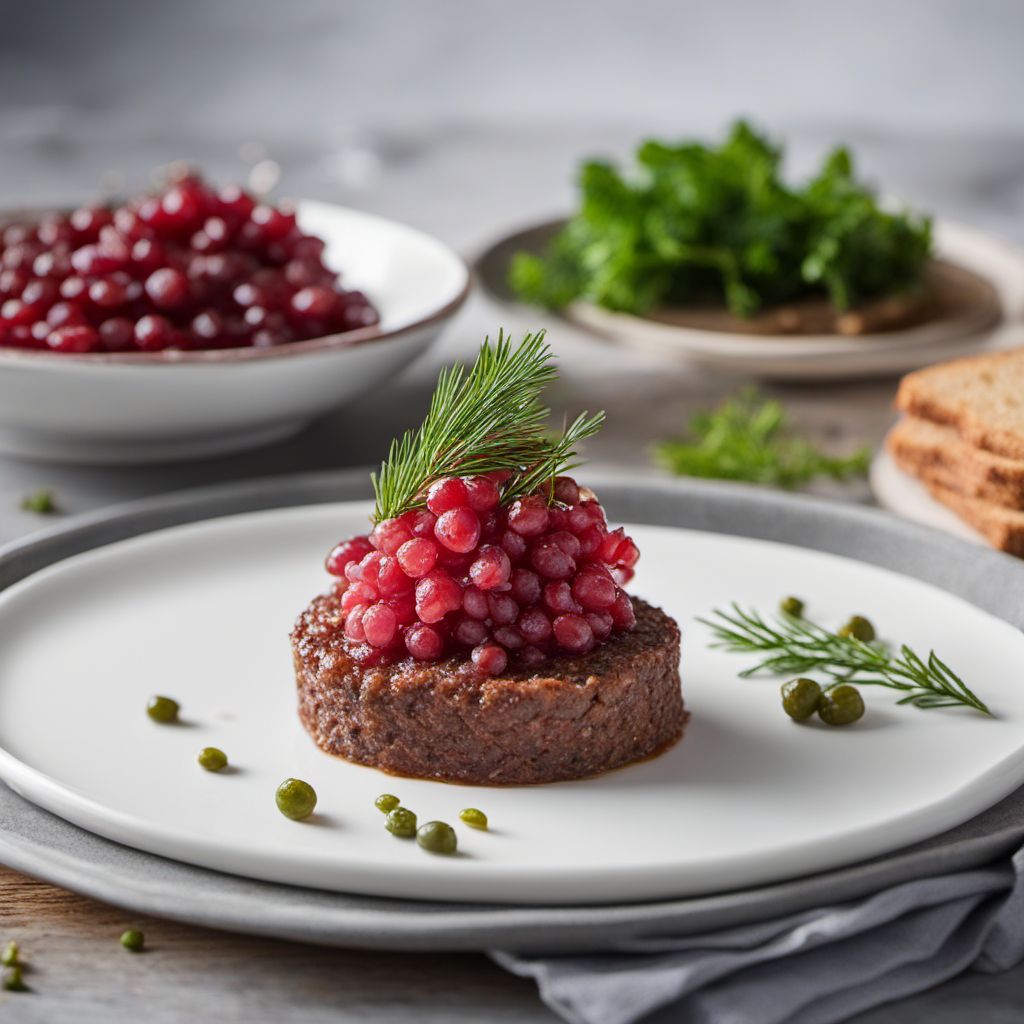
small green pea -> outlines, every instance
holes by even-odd
[[[167,724],[177,722],[180,708],[179,703],[170,698],[158,695],[150,698],[147,707],[147,713],[151,719],[162,724]]]
[[[858,615],[854,615],[837,631],[840,636],[852,638],[865,642],[872,642],[876,637],[876,632],[872,623],[865,617]]]
[[[140,930],[134,929],[128,929],[121,934],[119,942],[126,949],[132,952],[139,952],[143,950],[145,942],[144,934]]]
[[[11,941],[6,944],[0,957],[0,965],[7,967],[17,966],[19,960],[19,947],[16,941]]]
[[[3,976],[2,988],[6,991],[15,992],[23,992],[27,991],[27,987],[24,982],[22,970],[20,966],[15,965],[7,968]]]
[[[386,814],[390,812],[399,806],[400,802],[399,798],[394,795],[385,793],[377,797],[375,801],[375,805],[377,809]]]
[[[307,818],[313,813],[318,799],[315,790],[305,781],[289,778],[280,785],[276,792],[276,803],[282,814],[293,820],[302,820]]]
[[[460,812],[459,817],[464,823],[473,828],[483,830],[488,829],[488,819],[486,814],[477,808],[466,808]]]
[[[810,717],[818,709],[822,696],[822,689],[816,681],[808,678],[797,678],[784,683],[781,689],[783,708],[788,716],[797,721],[803,721]]]
[[[865,707],[861,694],[854,686],[843,684],[827,689],[822,695],[818,713],[822,721],[831,726],[841,726],[855,722],[863,716]]]
[[[43,515],[51,514],[56,511],[56,504],[53,492],[49,489],[43,488],[23,498],[21,504],[23,510]]]
[[[789,596],[780,601],[780,610],[785,614],[791,617],[798,618],[802,618],[805,608],[805,602],[799,598],[793,596]]]
[[[389,812],[385,820],[385,828],[392,834],[401,838],[411,838],[416,835],[417,823],[417,815],[407,808],[397,807]]]
[[[424,849],[432,853],[445,854],[452,854],[456,852],[457,844],[457,838],[454,829],[446,823],[439,821],[430,821],[419,827],[416,834],[418,844]]]
[[[224,769],[228,763],[228,759],[225,753],[220,749],[213,747],[205,747],[199,753],[197,759],[200,766],[206,770],[212,772],[218,772]]]

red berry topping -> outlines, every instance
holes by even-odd
[[[543,494],[529,495],[502,506],[500,492],[504,478],[484,477],[438,479],[427,491],[427,507],[379,523],[370,536],[355,537],[338,545],[328,557],[328,572],[338,578],[344,633],[361,665],[407,656],[428,662],[454,654],[468,659],[481,674],[500,675],[508,669],[535,669],[552,656],[579,656],[635,625],[634,606],[619,584],[631,575],[640,552],[623,530],[608,531],[601,505],[566,476],[555,480],[552,505]]]
[[[47,215],[36,225],[16,224],[0,230],[0,344],[62,352],[206,349],[247,346],[265,348],[378,324],[378,314],[364,294],[346,290],[323,261],[325,242],[298,229],[293,211],[266,204],[258,205],[243,189],[232,185],[217,192],[192,173],[171,182],[160,194],[130,201],[114,209],[87,205],[66,216]],[[56,330],[71,327],[90,327],[100,342],[86,346],[85,333],[48,339]],[[482,512],[487,509],[473,500],[469,507]]]

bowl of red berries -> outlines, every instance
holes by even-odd
[[[161,191],[113,204],[86,206],[70,211],[8,213],[0,224],[0,450],[30,458],[95,462],[148,462],[224,454],[284,439],[315,418],[382,384],[429,345],[466,299],[470,277],[464,263],[445,245],[419,231],[373,215],[319,201],[271,202],[234,185],[217,188],[191,172],[169,182]]]

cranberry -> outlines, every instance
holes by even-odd
[[[55,351],[69,353],[85,353],[93,351],[99,346],[99,335],[92,327],[85,325],[59,327],[51,332],[46,339],[47,345]]]
[[[450,551],[463,554],[472,551],[476,546],[480,537],[480,521],[474,512],[466,506],[451,509],[440,515],[435,526],[435,537]]]

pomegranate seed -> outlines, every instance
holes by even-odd
[[[79,299],[87,293],[88,285],[84,278],[76,275],[72,275],[64,279],[59,286],[59,290],[61,297],[67,300],[72,301]]]
[[[87,323],[87,318],[80,306],[62,300],[53,305],[46,314],[46,321],[53,329],[64,326],[81,325]]]
[[[625,539],[624,530],[621,528],[607,534],[602,543],[599,552],[599,556],[602,561],[609,564],[614,564],[617,559],[619,549]]]
[[[553,496],[556,501],[567,506],[572,506],[577,504],[579,500],[579,487],[571,477],[561,476],[554,479]]]
[[[124,286],[108,278],[95,281],[89,288],[88,295],[90,300],[96,305],[102,308],[112,308],[124,304],[126,297],[126,292]]]
[[[216,340],[222,337],[225,331],[224,321],[218,312],[212,308],[201,312],[194,317],[190,323],[190,328],[193,338],[202,343],[202,347],[211,347]]]
[[[478,620],[486,620],[490,614],[490,609],[486,594],[471,584],[463,593],[462,605],[467,615]]]
[[[616,629],[625,630],[632,629],[635,624],[635,611],[631,601],[625,592],[620,591],[614,603],[610,606],[609,611]]]
[[[496,484],[485,476],[463,478],[467,498],[454,504],[468,504],[471,509],[479,514],[487,513],[496,508],[500,501],[500,493]]]
[[[7,299],[0,308],[0,318],[10,326],[22,325],[29,326],[36,318],[36,310],[30,305],[19,299]]]
[[[596,556],[601,546],[603,536],[599,528],[595,526],[589,526],[579,534],[580,550],[580,558],[587,559]]]
[[[430,624],[440,621],[446,614],[459,608],[463,601],[462,590],[454,580],[441,570],[436,570],[416,583],[416,611],[422,622]]]
[[[295,225],[295,217],[294,213],[283,212],[267,205],[260,205],[253,208],[249,221],[260,229],[261,237],[270,240],[278,240],[284,238]]]
[[[180,270],[164,267],[153,272],[145,281],[145,287],[146,293],[152,302],[160,309],[174,309],[182,305],[188,299],[189,293],[188,280]]]
[[[227,185],[220,190],[217,197],[220,208],[224,214],[238,220],[248,219],[256,205],[251,197],[238,185]]]
[[[475,648],[472,652],[471,659],[474,665],[481,673],[495,677],[505,671],[508,663],[508,657],[506,651],[501,647],[494,644],[485,644]]]
[[[487,600],[489,617],[495,625],[508,625],[513,623],[518,619],[520,611],[519,607],[515,600],[507,594],[492,592],[487,593]]]
[[[511,572],[511,563],[507,554],[500,548],[489,544],[480,548],[478,556],[471,566],[469,572],[474,584],[482,590],[489,590],[503,585],[509,581]]]
[[[389,555],[382,558],[378,572],[378,589],[382,596],[396,596],[411,589],[414,581],[404,573],[396,557]]]
[[[371,538],[374,545],[385,554],[395,554],[403,544],[412,539],[412,534],[407,524],[400,517],[381,521],[374,529]]]
[[[334,292],[327,288],[320,286],[313,286],[300,289],[290,300],[290,309],[295,316],[301,319],[327,319],[333,315],[337,306],[337,297]]]
[[[349,611],[345,621],[344,631],[347,638],[359,642],[364,642],[366,638],[362,623],[367,607],[366,605],[357,605]]]
[[[426,537],[433,538],[436,521],[436,517],[430,512],[426,510],[416,510],[406,514],[409,518],[408,525],[414,536],[419,537]]]
[[[358,562],[372,551],[372,547],[367,537],[354,537],[337,545],[329,554],[326,561],[326,568],[329,573],[336,576],[342,576],[347,565],[353,562]]]
[[[507,625],[496,628],[493,633],[493,639],[508,651],[516,651],[524,647],[526,642],[521,634],[513,626]]]
[[[554,612],[578,612],[582,610],[573,597],[570,585],[563,580],[545,585],[543,599],[545,606]]]
[[[439,517],[444,513],[467,505],[469,501],[469,492],[466,483],[460,478],[447,477],[435,481],[428,490],[426,502],[428,510]]]
[[[380,552],[372,550],[361,559],[357,564],[354,571],[354,578],[364,582],[376,591],[381,562],[384,556]],[[348,569],[345,576],[349,576]]]
[[[463,554],[475,549],[480,537],[480,521],[474,512],[466,506],[451,509],[440,515],[435,526],[435,535],[442,545],[451,551]]]
[[[398,562],[402,569],[410,578],[417,579],[426,575],[433,570],[437,562],[438,552],[437,544],[432,540],[425,537],[415,537],[402,544],[397,551]]]
[[[550,579],[563,579],[572,575],[575,569],[575,564],[571,556],[564,551],[555,540],[543,539],[533,545],[530,552],[530,564],[541,576]]]
[[[135,344],[144,351],[157,351],[167,348],[173,343],[175,333],[173,325],[165,317],[154,315],[145,315],[135,323]]]
[[[545,663],[547,659],[543,651],[539,648],[531,645],[526,645],[522,650],[518,652],[517,659],[522,666],[529,668],[536,668]]]
[[[527,550],[528,544],[524,537],[512,530],[505,530],[501,537],[500,544],[513,561],[518,560],[523,557]]]
[[[95,350],[99,344],[99,335],[92,327],[83,325],[59,327],[46,337],[46,344],[55,351],[67,353],[87,353]]]
[[[547,538],[550,542],[555,544],[572,559],[575,560],[579,555],[581,547],[579,539],[573,533],[563,530],[558,530],[549,534]]]
[[[385,602],[395,613],[399,625],[404,626],[410,625],[416,621],[415,595],[411,590],[398,595],[387,597]]]
[[[596,572],[581,572],[574,579],[572,585],[572,592],[575,599],[583,608],[594,611],[599,611],[609,608],[616,600],[618,589],[615,584],[609,577],[600,575]]]
[[[364,612],[361,623],[366,640],[375,647],[387,647],[394,641],[397,630],[397,619],[393,610],[384,603],[378,603],[373,605]]]
[[[634,567],[639,559],[640,553],[635,543],[630,538],[626,538],[620,545],[616,554],[616,559],[619,564],[624,567],[630,569]]]
[[[552,635],[552,622],[541,608],[531,607],[524,610],[519,617],[517,625],[520,633],[525,640],[531,644],[540,644],[546,641]]]
[[[465,617],[458,622],[453,631],[453,636],[456,642],[468,647],[474,647],[484,642],[489,635],[486,625],[481,621],[475,618]]]
[[[111,212],[101,207],[84,207],[74,210],[69,218],[70,225],[79,236],[87,241],[97,238],[102,227],[112,222],[113,216]]]
[[[427,624],[418,624],[411,627],[405,634],[405,641],[406,647],[411,656],[419,660],[429,661],[439,659],[443,652],[444,641],[436,630]]]
[[[516,568],[512,573],[510,578],[511,588],[511,596],[523,606],[536,605],[541,599],[543,586],[537,574],[528,569]]]
[[[98,330],[101,346],[105,351],[123,351],[131,348],[134,342],[134,325],[130,319],[123,317],[116,317],[105,320],[101,323]]]
[[[539,536],[547,528],[549,517],[548,508],[543,499],[537,496],[528,496],[516,500],[510,506],[507,514],[508,524],[511,529],[522,536],[527,537]]]
[[[553,631],[555,639],[562,648],[573,653],[584,653],[592,648],[594,644],[594,636],[592,628],[585,618],[575,613],[568,613],[556,617],[553,623]]]
[[[614,625],[614,621],[610,613],[606,612],[601,612],[587,611],[584,616],[591,628],[596,640],[600,642],[608,638],[612,632]]]

